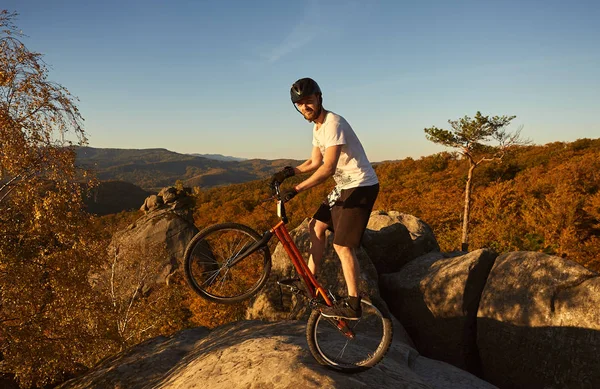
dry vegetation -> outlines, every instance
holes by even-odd
[[[138,218],[136,212],[97,218],[85,213],[82,200],[84,173],[75,168],[75,151],[61,140],[63,134],[70,134],[86,144],[75,100],[64,87],[47,80],[47,71],[39,54],[30,52],[20,41],[18,31],[12,23],[14,15],[4,11],[0,17],[0,373],[11,373],[24,387],[49,385],[91,367],[100,360],[144,339],[194,325],[211,327],[243,317],[244,305],[223,308],[195,297],[179,277],[175,277],[170,287],[145,288],[153,268],[152,257],[161,256],[159,248],[125,248],[119,252],[109,250],[110,233]],[[583,139],[575,142],[513,148],[501,163],[482,166],[474,173],[470,248],[490,247],[500,252],[519,250],[541,251],[571,259],[595,270],[600,269],[600,140]],[[428,157],[381,163],[376,168],[382,187],[375,209],[395,210],[420,217],[432,226],[444,251],[460,248],[463,199],[469,164],[453,153],[441,153]],[[195,189],[195,220],[199,228],[221,221],[235,221],[249,225],[261,231],[272,226],[275,220],[274,204],[259,202],[269,196],[265,180],[206,190]],[[290,229],[313,213],[332,186],[331,182],[295,197],[289,207]]]

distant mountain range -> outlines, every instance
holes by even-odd
[[[202,157],[221,161],[243,161],[248,160],[245,158],[241,158],[230,156],[225,156],[221,154],[200,154],[194,153],[196,154],[190,154],[190,155]]]
[[[207,188],[251,181],[266,178],[284,166],[298,164],[303,161],[287,159],[270,160],[258,159],[244,159],[212,154],[202,156],[176,153],[165,149],[110,149],[86,147],[78,147],[76,163],[80,166],[92,170],[100,181],[123,181],[131,183],[149,192],[156,192],[166,186],[174,185],[177,180],[181,180],[185,186]]]

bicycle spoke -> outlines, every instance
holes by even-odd
[[[343,355],[345,351],[348,344],[348,341],[346,341],[344,345],[338,354],[338,360],[343,360]]]
[[[237,253],[231,257],[233,258],[236,258],[240,253],[246,245],[243,245],[243,237],[240,237],[239,241],[237,244],[236,242],[235,249],[232,251],[235,252]],[[242,247],[238,249],[238,248],[241,244]]]
[[[202,284],[205,285],[211,285],[215,281],[219,274],[221,269],[217,270],[213,271],[212,270],[213,274],[209,276],[207,280]],[[210,273],[210,271],[208,272],[204,272],[206,273]]]
[[[221,290],[223,290],[223,287],[227,278],[226,279],[228,272],[229,274],[229,269],[228,267],[225,271],[225,272],[222,277],[221,282]]]

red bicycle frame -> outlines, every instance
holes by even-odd
[[[310,270],[288,232],[286,227],[284,221],[280,221],[269,231],[275,234],[283,246],[294,266],[298,275],[301,276],[311,295],[315,298],[320,294],[328,306],[332,305],[332,302],[323,287],[318,282]]]

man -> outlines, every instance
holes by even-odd
[[[360,270],[355,251],[359,246],[371,212],[379,191],[379,183],[375,172],[370,163],[358,138],[349,124],[344,118],[323,108],[322,93],[317,83],[309,78],[303,78],[293,84],[290,91],[292,102],[305,119],[313,123],[313,146],[310,158],[296,168],[288,166],[274,175],[272,180],[280,183],[286,178],[296,174],[313,172],[313,174],[292,189],[282,193],[283,201],[288,201],[298,193],[309,189],[324,182],[330,177],[334,177],[336,186],[314,215],[309,225],[311,244],[308,266],[313,274],[318,274],[325,246],[325,233],[328,228],[334,232],[333,246],[340,259],[348,291],[348,298],[341,301],[333,307],[322,309],[322,315],[329,317],[340,317],[348,319],[359,319],[362,313],[358,288]]]

